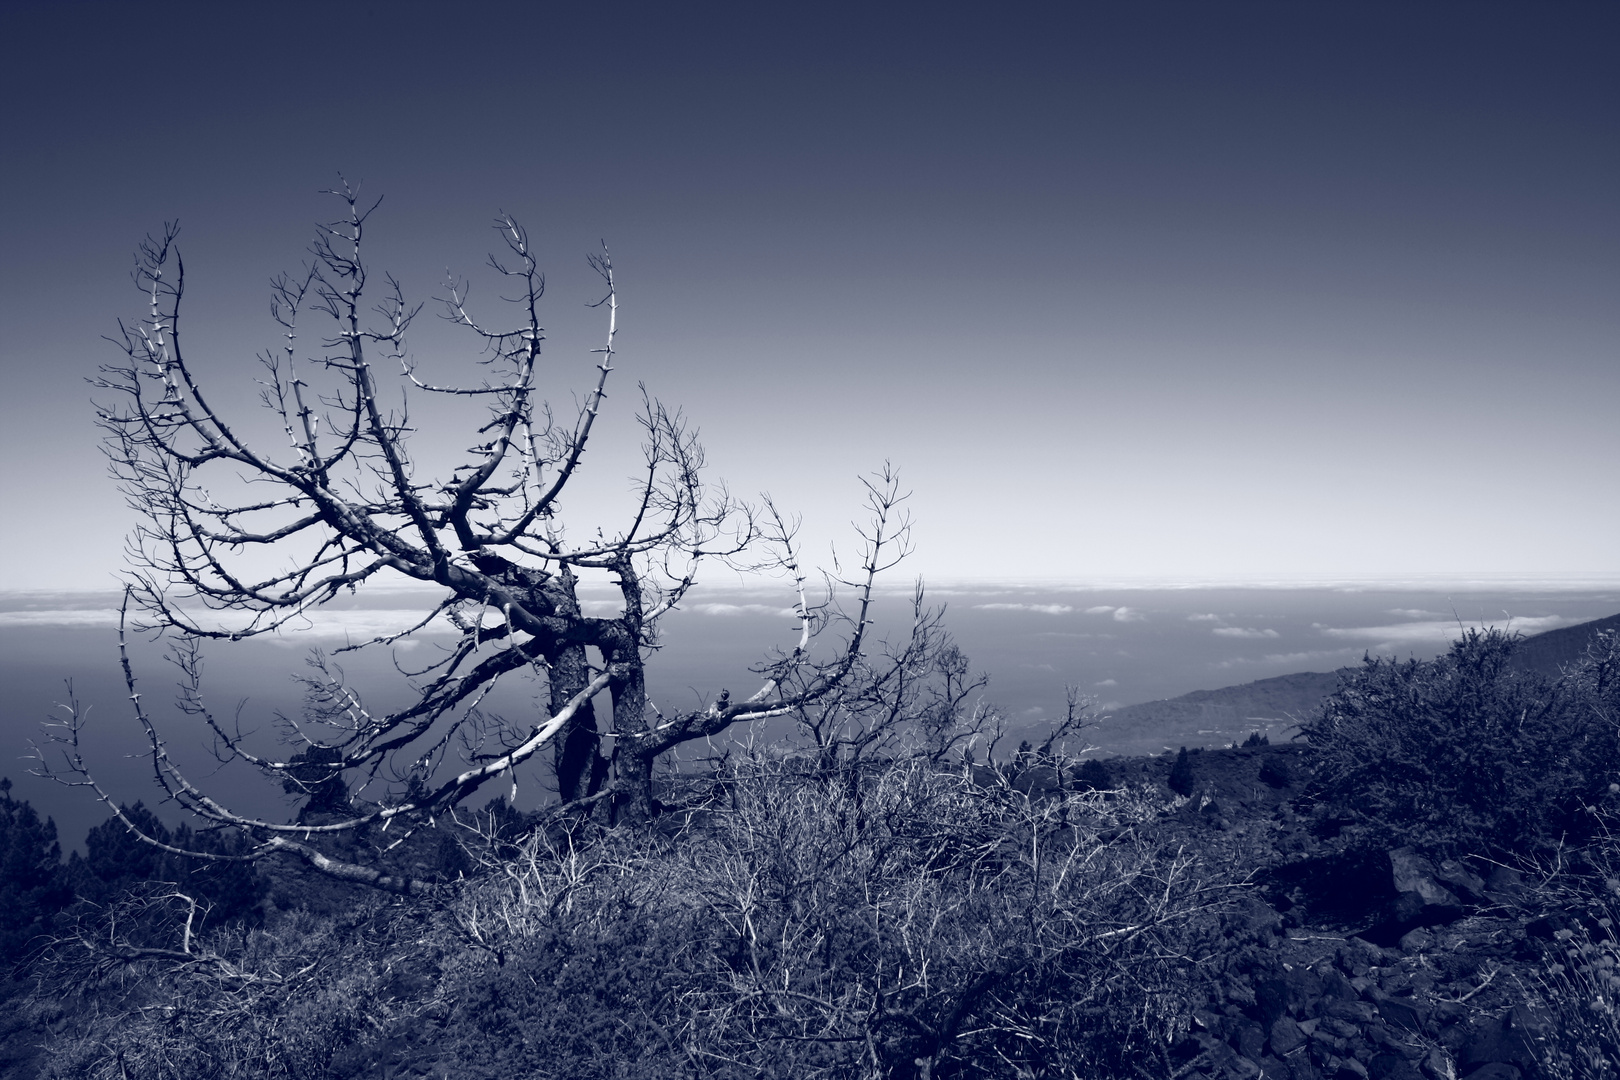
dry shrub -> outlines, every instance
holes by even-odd
[[[1190,983],[1230,891],[1187,851],[1162,849],[1147,826],[1161,809],[1150,792],[1022,794],[987,771],[945,771],[916,759],[828,773],[791,757],[755,757],[713,778],[711,797],[673,841],[611,836],[587,845],[534,836],[498,873],[464,894],[457,910],[462,927],[495,961],[494,972],[466,970],[465,1014],[452,1027],[478,1037],[459,1041],[453,1056],[463,1076],[472,1060],[533,1076],[585,1076],[605,1058],[598,1039],[579,1037],[586,1025],[642,1064],[605,1075],[816,1077],[1114,1075],[1162,1056],[1187,1026]],[[526,1006],[491,1028],[491,1009],[517,991]]]
[[[431,963],[400,903],[378,900],[344,921],[289,912],[258,928],[235,926],[193,941],[176,925],[166,948],[128,943],[119,929],[132,901],[127,899],[59,941],[40,967],[42,997],[54,998],[64,1010],[56,1037],[45,1045],[44,1080],[182,1080],[267,1078],[301,1080],[359,1075],[387,1054],[389,1033],[430,1008],[436,995],[421,974]],[[186,912],[169,897],[149,897],[143,903],[167,899],[177,922]],[[150,934],[153,911],[145,910],[142,927]]]
[[[57,988],[73,990],[72,1016],[52,1045],[48,1076],[190,1078],[375,1076],[705,1078],[1135,1076],[1140,1066],[1168,1073],[1167,1051],[1187,1030],[1202,965],[1216,950],[1233,885],[1156,828],[1164,805],[1151,791],[1021,791],[992,768],[943,769],[923,756],[825,770],[818,758],[762,753],[686,781],[686,809],[665,814],[662,829],[603,829],[586,822],[487,842],[480,873],[438,899],[379,900],[346,921],[282,913],[261,928],[221,930],[187,943],[178,957],[110,953],[117,918],[92,925],[105,941],[63,941],[53,960]],[[173,919],[170,952],[184,939]]]

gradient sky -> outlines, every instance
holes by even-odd
[[[171,217],[182,220],[191,357],[232,407],[251,403],[252,355],[274,341],[265,282],[299,263],[338,171],[387,198],[373,223],[373,260],[427,300],[451,266],[490,299],[496,284],[477,275],[498,210],[525,221],[544,250],[559,401],[585,386],[599,325],[584,257],[605,237],[619,269],[622,324],[616,431],[624,431],[638,379],[702,428],[715,476],[804,513],[812,558],[859,513],[858,474],[894,460],[914,493],[916,572],[932,578],[1242,578],[1520,574],[1620,575],[1620,14],[1616,4],[1132,3],[1101,5],[260,4],[4,4],[0,41],[5,166],[0,172],[2,588],[107,587],[129,522],[98,453],[85,377],[118,355],[98,337],[141,310],[127,275],[135,242]],[[426,323],[414,351],[448,374],[457,342]],[[591,477],[616,496],[629,460],[603,443]],[[467,446],[468,434],[424,431],[429,446]]]

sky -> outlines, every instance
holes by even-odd
[[[1,589],[108,588],[134,517],[105,474],[85,379],[119,355],[100,337],[142,310],[127,275],[140,237],[178,218],[188,276],[187,325],[192,360],[227,409],[252,409],[255,353],[275,343],[266,283],[300,264],[339,173],[385,199],[372,223],[373,260],[425,301],[455,272],[494,313],[498,285],[479,273],[499,211],[528,224],[547,272],[553,398],[563,410],[586,388],[602,325],[586,257],[605,239],[619,273],[620,371],[579,513],[610,522],[633,462],[634,383],[684,411],[706,442],[712,475],[743,496],[764,490],[802,517],[812,563],[860,517],[860,476],[893,461],[910,489],[916,551],[902,573],[936,580],[1427,580],[1461,576],[1620,581],[1620,66],[1620,9],[1611,4],[1209,3],[906,5],[6,3],[0,35],[0,251]],[[475,353],[428,321],[411,344],[429,370],[451,372]],[[422,444],[451,453],[472,435],[423,424]]]

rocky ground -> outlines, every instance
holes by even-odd
[[[1581,1022],[1614,1027],[1614,1016],[1590,1002],[1611,1003],[1617,947],[1604,914],[1560,886],[1558,873],[1526,874],[1513,867],[1448,862],[1437,865],[1408,849],[1354,854],[1335,842],[1333,826],[1307,797],[1313,758],[1304,746],[1284,745],[1192,752],[1194,790],[1164,827],[1212,854],[1255,867],[1256,895],[1227,927],[1229,949],[1207,961],[1207,998],[1189,1038],[1175,1049],[1179,1076],[1209,1080],[1253,1080],[1256,1076],[1297,1080],[1514,1080],[1518,1078],[1620,1075],[1616,1065],[1580,1058],[1569,1017],[1569,1002],[1580,1002],[1594,1014]],[[1113,781],[1167,782],[1174,756],[1115,759],[1107,764]],[[1591,878],[1592,867],[1553,868]]]

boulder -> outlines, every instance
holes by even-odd
[[[1306,1033],[1295,1020],[1287,1016],[1281,1016],[1271,1025],[1269,1039],[1272,1052],[1279,1057],[1285,1057],[1305,1044],[1307,1040]]]
[[[1436,868],[1434,877],[1437,882],[1446,887],[1470,904],[1480,904],[1488,901],[1488,887],[1486,881],[1470,871],[1458,860],[1444,860]]]
[[[1467,1037],[1458,1051],[1458,1062],[1470,1078],[1478,1073],[1466,1071],[1481,1065],[1506,1064],[1523,1068],[1535,1064],[1535,1054],[1523,1027],[1512,1023],[1510,1017],[1486,1017],[1469,1026]]]
[[[1437,867],[1409,846],[1388,851],[1392,883],[1396,896],[1392,912],[1392,921],[1401,926],[1432,925],[1449,923],[1462,915],[1463,902],[1437,878]]]

